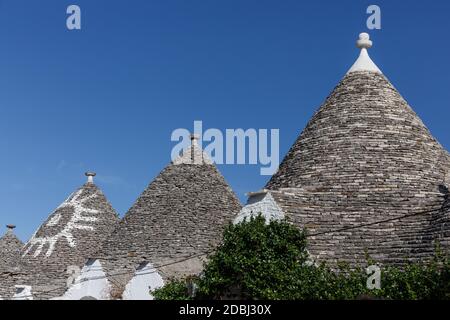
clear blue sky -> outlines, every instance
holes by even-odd
[[[358,33],[366,31],[367,5],[376,4],[382,8],[382,30],[370,31],[374,46],[370,51],[372,58],[413,107],[440,142],[450,150],[450,133],[448,129],[450,117],[450,1],[390,1],[206,0],[132,0],[128,1],[84,0],[0,0],[0,234],[7,223],[17,224],[17,234],[26,241],[43,220],[76,188],[85,182],[84,172],[91,169],[98,173],[97,181],[119,214],[123,215],[152,179],[169,163],[171,147],[170,134],[176,128],[192,128],[193,120],[202,120],[206,128],[280,128],[281,158],[285,154],[308,120],[359,55],[355,43]],[[261,189],[269,178],[259,174],[259,166],[220,165],[220,170],[243,202],[245,192]],[[82,8],[82,31],[66,30],[66,7],[75,3]]]

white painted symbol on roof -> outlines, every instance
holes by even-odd
[[[98,220],[98,218],[94,216],[99,213],[99,210],[88,208],[84,205],[88,202],[99,195],[96,193],[82,198],[83,190],[82,188],[74,193],[55,210],[53,216],[48,223],[43,226],[43,228],[53,228],[58,226],[63,219],[62,224],[59,232],[51,236],[43,237],[38,237],[36,232],[32,237],[27,244],[27,248],[23,256],[27,255],[33,247],[37,246],[37,248],[33,255],[35,257],[39,256],[43,250],[45,246],[48,246],[45,256],[47,257],[51,256],[59,239],[65,238],[69,246],[73,248],[76,247],[76,242],[73,233],[74,230],[84,230],[93,231],[94,227],[88,224]],[[64,226],[63,212],[61,209],[68,208],[72,209],[70,217],[67,218],[67,222]]]

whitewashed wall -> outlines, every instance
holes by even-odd
[[[106,300],[110,299],[110,292],[111,288],[105,273],[99,260],[91,260],[82,268],[80,275],[76,278],[75,282],[60,299],[63,300],[79,300],[89,298],[94,298],[98,300]]]
[[[137,270],[134,276],[126,286],[123,295],[123,300],[153,300],[152,291],[163,286],[164,282],[162,278],[155,268],[149,263],[143,263]]]
[[[23,285],[15,285],[16,291],[16,292],[13,297],[12,300],[33,300],[32,292],[32,288],[31,286]]]
[[[246,206],[244,206],[234,221],[235,224],[242,222],[245,219],[249,219],[253,216],[260,214],[265,218],[267,222],[274,220],[281,220],[285,218],[285,215],[272,196],[270,192],[254,195],[249,198]]]

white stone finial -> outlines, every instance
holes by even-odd
[[[94,178],[96,175],[96,173],[94,172],[86,172],[85,175],[86,176],[88,177],[87,183],[94,183]]]
[[[382,74],[381,71],[371,59],[368,53],[367,49],[371,48],[373,44],[368,33],[360,33],[359,38],[357,41],[357,47],[361,49],[360,55],[356,61],[347,73],[348,74],[353,72],[362,71],[367,71]]]
[[[370,37],[368,33],[361,33],[359,34],[359,38],[357,41],[357,47],[361,49],[365,48],[367,49],[372,47],[373,43],[370,39]]]
[[[193,140],[198,141],[200,139],[200,135],[198,134],[191,134],[190,137],[191,141],[195,141]]]

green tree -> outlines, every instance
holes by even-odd
[[[211,298],[220,298],[234,296],[245,299],[287,299],[298,290],[298,273],[307,262],[306,234],[287,222],[272,222],[267,224],[263,217],[259,216],[247,222],[229,226],[224,233],[223,243],[211,257],[205,267],[203,276],[199,282],[199,294]]]
[[[308,261],[306,233],[285,221],[274,221],[267,224],[263,217],[259,216],[235,225],[229,225],[224,232],[222,244],[210,256],[200,277],[173,281],[153,293],[156,299],[192,299],[195,290],[195,299],[224,299],[228,298],[276,300],[345,299],[381,298],[386,299],[450,299],[450,261],[438,255],[434,261],[418,264],[409,264],[402,268],[388,267],[381,270],[381,289],[369,290],[366,286],[367,276],[365,268],[351,268],[343,263],[332,269],[324,264],[314,265]],[[375,264],[369,259],[367,264]]]

